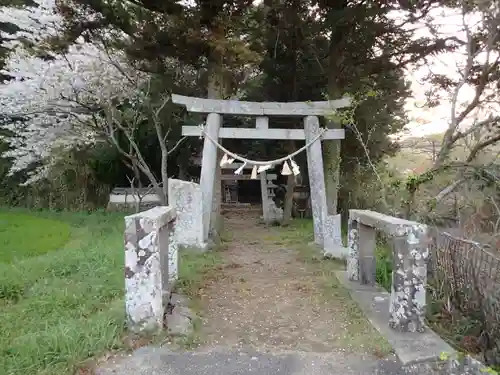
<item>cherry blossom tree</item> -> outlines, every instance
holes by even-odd
[[[6,72],[15,78],[0,87],[0,105],[6,128],[17,135],[11,139],[13,150],[10,156],[14,157],[13,170],[25,169],[32,162],[49,157],[53,148],[62,145],[69,147],[95,140],[95,136],[99,135],[99,128],[105,125],[94,114],[103,107],[130,97],[137,93],[141,76],[131,69],[126,74],[121,67],[117,68],[117,63],[96,46],[84,43],[71,46],[67,54],[54,56],[50,61],[32,55],[23,48],[18,48],[7,61]]]
[[[2,48],[0,50],[0,69],[4,68],[4,61],[15,46],[23,44],[30,46],[35,46],[35,41],[40,41],[42,34],[50,33],[53,23],[58,17],[51,10],[53,7],[53,0],[39,0],[35,1],[31,0],[3,0],[0,9],[0,44]],[[1,74],[0,81],[6,80],[12,78],[7,75]]]
[[[54,3],[49,0],[40,0],[40,6],[36,8],[12,9],[2,9],[2,20],[7,16],[21,26],[18,34],[9,39],[8,44],[13,50],[6,62],[3,73],[14,78],[0,86],[0,114],[4,127],[16,136],[7,138],[12,148],[5,155],[13,158],[12,172],[26,169],[35,162],[41,162],[41,167],[37,168],[26,183],[31,183],[44,176],[55,159],[55,150],[68,149],[81,145],[104,140],[114,145],[124,157],[127,165],[133,170],[142,172],[149,180],[153,188],[163,201],[167,201],[167,156],[181,144],[181,140],[168,150],[166,142],[171,129],[162,123],[161,112],[165,109],[170,98],[165,92],[159,95],[152,90],[153,77],[134,67],[122,52],[110,49],[105,41],[89,43],[80,38],[63,53],[44,52],[44,43],[57,35],[61,20],[54,11]],[[146,123],[153,125],[157,135],[161,154],[161,176],[157,178],[143,157],[135,139],[137,129]],[[181,74],[190,74],[194,71],[184,69]],[[175,71],[177,64],[173,60],[170,64]]]
[[[14,78],[0,86],[0,109],[4,127],[16,135],[7,139],[11,143],[12,149],[8,155],[14,158],[13,171],[24,169],[34,162],[48,157],[55,146],[62,145],[68,147],[93,139],[80,125],[90,116],[90,109],[103,100],[124,97],[136,88],[127,83],[123,75],[114,65],[106,60],[109,56],[96,46],[86,43],[79,43],[69,48],[68,52],[63,55],[41,53],[44,43],[57,34],[60,18],[55,11],[55,4],[53,0],[38,0],[38,6],[17,8],[3,7],[0,12],[0,22],[9,22],[17,25],[17,33],[2,36],[5,43],[1,46],[12,50],[6,61],[2,73]]]

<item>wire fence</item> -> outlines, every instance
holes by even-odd
[[[448,310],[454,310],[460,312],[462,316],[469,317],[481,323],[480,331],[479,344],[485,360],[491,365],[500,364],[500,256],[486,249],[478,243],[456,237],[446,232],[435,230],[431,235],[429,270],[429,278],[428,283],[433,289],[434,294],[444,300]]]

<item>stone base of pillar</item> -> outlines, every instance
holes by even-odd
[[[391,292],[389,325],[396,330],[407,332],[424,332],[426,328],[425,324],[426,302],[427,262],[429,255],[429,251],[427,245],[427,228],[424,224],[405,227],[405,235],[394,237],[393,267]]]
[[[327,215],[323,224],[323,230],[324,244],[323,248],[324,256],[326,257],[338,259],[346,259],[348,256],[348,248],[344,246],[342,242],[341,227],[341,214],[335,215]]]
[[[128,328],[134,332],[148,332],[161,330],[163,326],[163,319],[167,300],[170,295],[171,289],[177,277],[177,245],[175,241],[174,228],[175,210],[169,206],[160,206],[146,211],[125,217],[125,298],[126,316]]]

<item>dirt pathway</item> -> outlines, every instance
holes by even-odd
[[[336,351],[383,356],[390,351],[388,345],[376,332],[366,320],[333,275],[334,269],[342,266],[330,261],[313,260],[313,250],[306,245],[311,240],[300,233],[300,229],[293,226],[288,228],[268,227],[258,223],[258,212],[242,211],[225,214],[225,231],[229,237],[228,247],[222,252],[225,263],[218,278],[208,283],[202,293],[203,316],[201,334],[203,342],[202,348],[221,346],[251,346],[266,350],[295,350],[315,352],[332,352]]]

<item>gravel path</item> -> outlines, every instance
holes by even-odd
[[[224,229],[231,237],[227,248],[223,253],[225,263],[220,276],[206,286],[202,294],[203,318],[202,334],[203,348],[224,346],[229,347],[248,345],[261,349],[274,350],[296,350],[312,352],[339,352],[382,357],[391,349],[366,320],[332,274],[339,265],[331,261],[305,262],[299,250],[307,248],[308,239],[299,237],[296,228],[266,227],[258,223],[258,216],[250,216],[251,210],[226,213]]]
[[[314,258],[314,250],[308,247],[307,231],[294,225],[288,228],[268,227],[258,224],[258,217],[249,217],[250,210],[226,214],[225,232],[230,235],[227,248],[221,252],[225,261],[220,270],[221,274],[206,285],[201,294],[202,321],[201,334],[202,344],[190,351],[171,349],[168,344],[162,347],[146,346],[128,355],[117,356],[104,363],[94,371],[96,375],[244,375],[248,374],[265,375],[366,375],[440,375],[427,363],[405,366],[393,355],[389,354],[390,348],[365,318],[334,276],[334,270],[340,266],[334,262]]]

